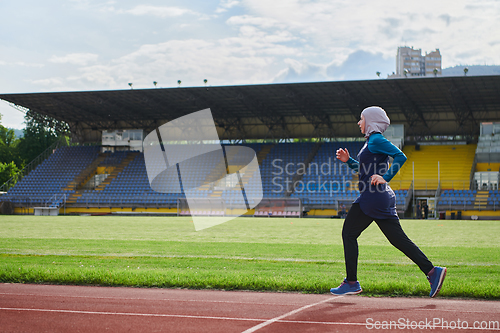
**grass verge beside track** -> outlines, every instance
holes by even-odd
[[[114,286],[202,288],[311,292],[324,293],[341,282],[344,276],[343,253],[340,236],[342,221],[331,219],[300,219],[240,218],[196,233],[189,218],[141,217],[88,217],[70,216],[48,217],[20,216],[0,216],[0,282],[82,284]],[[500,234],[500,223],[495,221],[419,221],[407,220],[402,222],[405,231],[436,265],[448,266],[449,272],[440,295],[445,296],[500,299],[500,244],[491,236]],[[429,292],[428,282],[416,266],[388,243],[376,225],[371,225],[360,238],[359,278],[365,295],[426,296]]]

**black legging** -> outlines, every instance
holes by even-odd
[[[416,264],[417,264],[424,274],[428,274],[434,266],[425,255],[407,236],[402,229],[398,218],[390,219],[375,219],[363,213],[358,203],[354,203],[349,211],[343,225],[342,235],[344,250],[344,254],[348,281],[357,281],[357,266],[359,253],[357,239],[364,230],[374,221],[375,221],[390,243],[402,252]]]

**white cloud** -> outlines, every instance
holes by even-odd
[[[377,79],[376,72],[381,72],[382,79],[393,72],[393,64],[394,60],[391,58],[386,58],[380,53],[375,54],[365,51],[359,50],[352,53],[341,63],[332,62],[328,64],[314,64],[307,61],[299,61],[292,59],[285,59],[286,68],[282,70],[274,77],[273,82],[302,82],[325,81],[354,80]]]
[[[127,78],[121,71],[117,72],[117,66],[101,65],[95,65],[93,66],[85,67],[80,69],[79,72],[83,74],[72,76],[68,78],[68,84],[72,85],[87,86],[96,86],[110,88],[115,88],[126,87],[126,84],[128,83]],[[120,85],[116,79],[117,77],[122,80],[127,81],[127,82],[122,82],[125,84]]]
[[[297,38],[287,31],[280,29],[267,30],[261,27],[274,26],[272,22],[267,23],[259,18],[241,17],[233,20],[231,25],[237,28],[238,36],[208,40],[200,39],[172,40],[160,43],[142,45],[132,52],[106,63],[95,64],[78,68],[78,74],[66,79],[66,84],[73,86],[97,86],[109,88],[125,88],[129,82],[133,82],[135,88],[146,87],[151,87],[153,81],[157,81],[163,86],[175,86],[178,79],[182,80],[184,86],[191,86],[202,85],[205,78],[213,85],[232,84],[242,84],[271,82],[278,71],[279,65],[282,57],[289,57],[300,54],[299,50],[291,45]]]
[[[26,81],[17,80],[17,87],[5,83],[1,89],[60,90],[128,88],[127,83],[134,82],[134,88],[151,87],[154,80],[165,86],[175,86],[178,79],[182,80],[183,86],[202,85],[205,78],[213,85],[333,80],[375,78],[375,71],[381,71],[383,76],[395,70],[395,58],[397,47],[405,44],[428,52],[439,48],[443,57],[443,67],[465,64],[497,64],[500,51],[500,1],[484,0],[445,0],[438,2],[428,0],[406,3],[394,0],[367,1],[295,0],[210,0],[201,6],[192,2],[178,2],[174,5],[162,5],[159,1],[142,4],[138,2],[79,0],[58,8],[54,15],[65,15],[67,25],[74,24],[70,39],[58,44],[55,39],[44,41],[43,57],[51,63],[44,67],[37,63],[41,53],[31,54],[30,49],[21,44],[0,46],[2,73],[9,70],[18,77],[27,77]],[[80,45],[90,44],[94,53],[72,53],[68,50],[73,40],[78,40]],[[42,7],[37,3],[33,3],[34,11]],[[25,81],[33,84],[24,89]],[[39,36],[52,36],[45,31]],[[28,66],[41,68],[35,71]],[[223,15],[212,15],[218,13],[230,13]],[[19,75],[22,70],[28,74]],[[62,20],[55,16],[54,21]],[[57,66],[63,64],[74,66]]]
[[[32,80],[31,83],[47,87],[53,88],[57,86],[61,86],[63,85],[65,80],[63,78],[59,77],[53,77],[51,78],[42,79],[36,80]]]
[[[356,80],[375,79],[377,78],[376,73],[380,71],[382,79],[394,71],[394,58],[390,57],[391,58],[384,57],[382,53],[373,53],[361,50],[359,50],[350,54],[346,60],[339,65],[335,64],[331,64],[327,66],[326,70],[328,77],[332,80]]]
[[[277,20],[272,18],[261,17],[257,17],[249,15],[242,15],[240,16],[233,16],[229,18],[226,22],[227,24],[237,26],[245,26],[249,25],[256,26],[267,29],[270,28],[276,28],[280,27],[283,28],[287,26],[281,23]]]
[[[485,48],[488,44],[500,35],[500,25],[498,19],[500,15],[500,1],[474,1],[464,0],[435,2],[430,0],[424,0],[417,2],[402,3],[395,0],[383,0],[375,2],[367,2],[363,0],[341,1],[319,0],[314,1],[294,0],[242,0],[242,4],[247,10],[247,14],[266,20],[273,20],[296,36],[306,40],[308,45],[315,49],[317,53],[330,53],[333,60],[340,61],[356,50],[362,49],[394,57],[398,46],[406,44],[429,51],[439,48],[443,55],[443,64],[448,66],[464,58],[463,50],[469,50],[475,53],[474,61],[482,59],[493,61],[500,51],[499,47]]]
[[[215,12],[217,13],[221,13],[225,12],[229,9],[234,7],[240,4],[240,1],[238,0],[221,0]]]
[[[17,66],[26,67],[41,68],[45,66],[43,64],[33,63],[27,63],[23,61],[10,62],[2,61],[0,59],[0,66]]]
[[[46,91],[90,89],[108,89],[127,88],[129,82],[134,82],[134,88],[151,87],[153,81],[158,81],[160,86],[169,87],[175,86],[178,79],[182,80],[184,86],[203,86],[203,79],[209,80],[209,85],[269,83],[278,72],[283,57],[291,57],[300,53],[298,49],[291,45],[297,38],[289,32],[280,28],[276,21],[248,16],[234,17],[229,23],[220,22],[224,25],[234,27],[228,37],[208,39],[196,38],[180,40],[175,39],[139,46],[133,51],[108,61],[102,60],[106,57],[91,53],[71,53],[64,55],[54,55],[48,59],[51,64],[66,64],[78,66],[68,73],[68,67],[61,68],[52,66],[55,71],[48,76],[41,76],[28,82]],[[152,7],[136,6],[136,15],[149,15]],[[179,10],[168,14],[185,15],[189,12]],[[162,15],[167,15],[165,11]]]
[[[16,109],[15,109],[6,102],[0,99],[0,114],[2,114],[2,118],[0,122],[4,127],[11,128],[20,129],[24,128],[24,113]]]
[[[282,70],[273,78],[273,82],[281,83],[298,82],[303,82],[324,81],[328,80],[328,77],[326,71],[327,66],[323,64],[312,64],[306,61],[302,62],[292,59],[287,58],[283,61],[288,67]]]
[[[59,64],[70,64],[84,66],[88,64],[88,63],[95,62],[97,61],[99,56],[97,54],[87,53],[73,53],[63,56],[52,56],[49,60],[49,62]]]
[[[209,84],[218,85],[224,84],[269,82],[270,78],[269,73],[274,58],[268,54],[260,54],[254,50],[256,42],[248,39],[231,38],[227,39],[210,41],[198,40],[174,40],[152,45],[144,45],[134,52],[113,61],[107,65],[91,66],[82,68],[80,79],[114,88],[126,86],[128,82],[133,82],[135,87],[150,87],[153,81],[157,81],[163,86],[175,86],[178,79],[182,80],[184,86],[190,86],[202,85],[205,78],[209,80]],[[264,53],[269,49],[261,45]]]
[[[15,62],[11,64],[15,66],[32,67],[37,68],[41,68],[45,66],[44,64],[34,63],[28,63],[21,61],[19,62]]]
[[[117,12],[115,6],[117,3],[116,1],[96,2],[89,0],[70,0],[69,2],[71,6],[70,7],[77,10],[82,11],[89,11],[95,13]]]
[[[189,14],[189,15],[206,16],[186,8],[174,7],[157,6],[143,5],[139,5],[131,9],[123,11],[123,12],[134,15],[139,16],[156,16],[161,18],[172,17],[177,17]]]

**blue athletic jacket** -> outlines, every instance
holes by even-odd
[[[395,195],[388,183],[376,185],[371,185],[371,181],[370,177],[375,174],[381,175],[388,182],[395,176],[407,159],[403,152],[390,142],[380,133],[373,133],[369,137],[357,156],[357,160],[350,157],[347,163],[350,168],[358,172],[359,178],[359,187],[360,195],[353,203],[359,203],[362,211],[367,215],[375,219],[384,219],[397,218]],[[389,156],[394,158],[393,163],[389,169]]]

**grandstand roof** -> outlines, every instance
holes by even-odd
[[[221,138],[234,140],[260,138],[274,139],[320,137],[360,137],[356,123],[363,108],[377,104],[385,109],[394,124],[405,124],[406,135],[415,137],[467,135],[474,136],[479,135],[479,123],[489,121],[500,121],[500,75],[491,76],[437,77],[302,83],[229,86],[122,90],[15,94],[0,94],[0,98],[16,105],[68,122],[76,139],[82,142],[100,140],[100,131],[107,129],[125,129],[140,128],[149,131],[164,123],[184,115],[206,108],[211,108]]]

